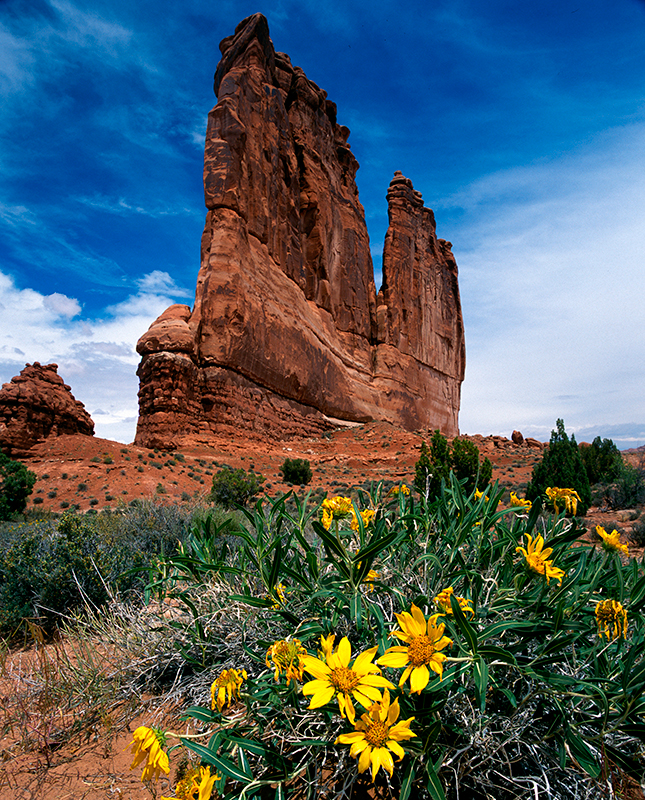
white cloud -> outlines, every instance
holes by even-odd
[[[59,364],[59,373],[70,386],[75,397],[83,403],[94,418],[97,436],[130,442],[134,437],[138,410],[137,401],[138,380],[135,372],[140,359],[135,349],[136,342],[158,315],[175,301],[177,295],[185,297],[186,291],[177,286],[167,272],[155,271],[139,279],[139,291],[118,304],[106,309],[102,317],[88,318],[81,316],[81,307],[76,299],[60,294],[44,295],[31,289],[18,289],[10,277],[0,272],[0,306],[3,322],[0,332],[0,382],[7,382],[27,364],[36,361]]]
[[[452,234],[460,270],[460,282],[466,330],[467,372],[463,388],[460,427],[465,432],[509,434],[515,427],[546,439],[558,416],[564,418],[568,429],[600,427],[640,421],[645,380],[641,367],[645,350],[645,318],[642,312],[642,299],[645,294],[645,273],[642,268],[645,251],[645,180],[641,167],[645,153],[645,125],[636,125],[612,131],[574,152],[543,163],[491,175],[468,187],[450,202],[466,210],[460,232]]]

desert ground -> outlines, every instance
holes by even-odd
[[[333,431],[324,437],[270,442],[222,439],[166,453],[89,436],[60,436],[35,446],[26,465],[38,475],[28,509],[57,512],[75,508],[80,512],[112,510],[139,498],[155,497],[161,503],[185,503],[208,493],[213,476],[223,465],[252,469],[265,477],[264,490],[273,496],[293,489],[303,496],[310,488],[316,497],[344,493],[348,488],[382,480],[412,483],[422,439],[429,440],[431,433],[411,433],[384,423],[371,423]],[[65,726],[41,689],[62,662],[68,665],[84,658],[76,645],[62,640],[1,650],[0,702],[3,710],[0,734],[0,800],[72,800],[142,800],[152,795],[140,781],[140,770],[130,771],[131,756],[128,748],[132,731],[140,724],[180,725],[178,708],[159,705],[158,698],[143,694],[130,704],[99,712],[78,726],[78,732],[57,742],[55,732]],[[467,436],[493,464],[493,478],[503,487],[522,495],[535,464],[542,458],[542,446],[519,444],[501,436]],[[595,524],[630,534],[630,512],[591,508],[585,520],[588,531],[585,537],[593,540]],[[309,459],[314,474],[309,487],[293,487],[281,482],[280,467],[286,457]],[[118,669],[118,659],[112,657],[107,643],[93,643],[92,661],[97,671]],[[172,794],[170,784],[161,782],[157,795]],[[643,794],[634,786],[623,796],[642,799]],[[642,454],[637,451],[625,454],[626,459],[635,464]],[[633,555],[640,557],[643,551],[633,549]]]

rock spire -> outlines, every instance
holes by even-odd
[[[209,114],[204,163],[204,187],[207,212],[194,308],[178,304],[166,310],[139,340],[140,412],[136,443],[147,446],[174,447],[187,437],[208,438],[209,434],[226,432],[275,437],[317,433],[342,421],[386,420],[409,429],[433,427],[455,436],[465,358],[463,327],[457,280],[457,267],[448,242],[436,238],[434,217],[408,179],[396,172],[387,194],[390,220],[383,260],[383,286],[377,296],[366,224],[355,180],[358,164],[348,143],[349,129],[337,123],[337,106],[285,54],[274,51],[265,17],[258,13],[242,21],[220,45],[222,56],[215,75],[216,106]]]

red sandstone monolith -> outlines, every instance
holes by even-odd
[[[173,447],[186,439],[226,432],[275,437],[315,434],[341,421],[383,420],[411,429],[438,428],[450,437],[458,433],[458,410],[465,363],[464,336],[455,261],[448,242],[436,238],[434,217],[408,179],[396,172],[388,193],[390,222],[383,259],[383,286],[377,297],[366,224],[355,180],[358,164],[348,144],[349,130],[336,122],[336,106],[286,55],[274,51],[265,17],[257,13],[239,24],[234,35],[221,42],[222,57],[214,77],[218,103],[209,115],[205,150],[204,183],[207,214],[194,307],[171,305],[139,340],[140,412],[136,443],[147,446]]]

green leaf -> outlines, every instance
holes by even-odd
[[[414,761],[412,758],[408,758],[403,777],[401,783],[398,796],[398,800],[408,800],[411,791],[414,778]]]
[[[249,595],[235,595],[235,594],[228,597],[229,601],[241,602],[252,607],[261,608],[273,608],[274,603],[272,600],[264,598],[256,598]]]
[[[275,546],[275,553],[268,580],[268,588],[272,591],[274,591],[278,581],[282,559],[282,547],[280,539],[277,539]]]
[[[477,635],[475,631],[467,620],[454,594],[451,594],[450,600],[455,622],[467,640],[473,654],[477,654],[478,642]]]
[[[215,766],[218,771],[223,773],[228,777],[245,784],[251,782],[253,779],[252,773],[244,771],[239,767],[228,759],[219,755],[210,749],[191,740],[180,738],[183,745],[188,749],[196,753],[205,763]]]
[[[426,770],[428,778],[427,788],[433,800],[446,800],[444,791],[440,780],[432,763],[429,760],[426,765]]]
[[[629,723],[621,726],[620,731],[626,734],[639,739],[642,741],[645,741],[645,723]]]
[[[397,529],[393,528],[386,534],[377,538],[373,537],[371,541],[354,556],[354,564],[371,558],[374,559],[377,555],[388,547],[398,538],[399,534]]]
[[[348,554],[342,543],[338,540],[334,534],[326,530],[320,522],[316,521],[311,523],[315,531],[322,541],[329,558],[335,564],[334,555],[346,564],[349,559]]]
[[[486,702],[486,695],[489,675],[488,666],[484,659],[480,657],[474,662],[474,678],[476,698],[479,703],[480,711],[484,713]]]
[[[601,770],[592,752],[582,738],[569,728],[566,732],[565,736],[572,755],[578,763],[591,777],[596,778],[600,775]]]
[[[350,600],[350,616],[355,623],[359,632],[362,628],[362,605],[360,591],[356,589]]]
[[[185,710],[182,714],[182,719],[190,717],[209,723],[213,721],[213,714],[211,710],[203,707],[197,707],[193,706]]]
[[[632,690],[636,687],[645,688],[645,663],[640,666],[633,672],[629,675],[629,679],[627,683],[626,690]]]
[[[516,660],[513,654],[503,648],[491,645],[480,645],[478,651],[479,655],[493,660],[500,661],[507,664],[516,665]]]

